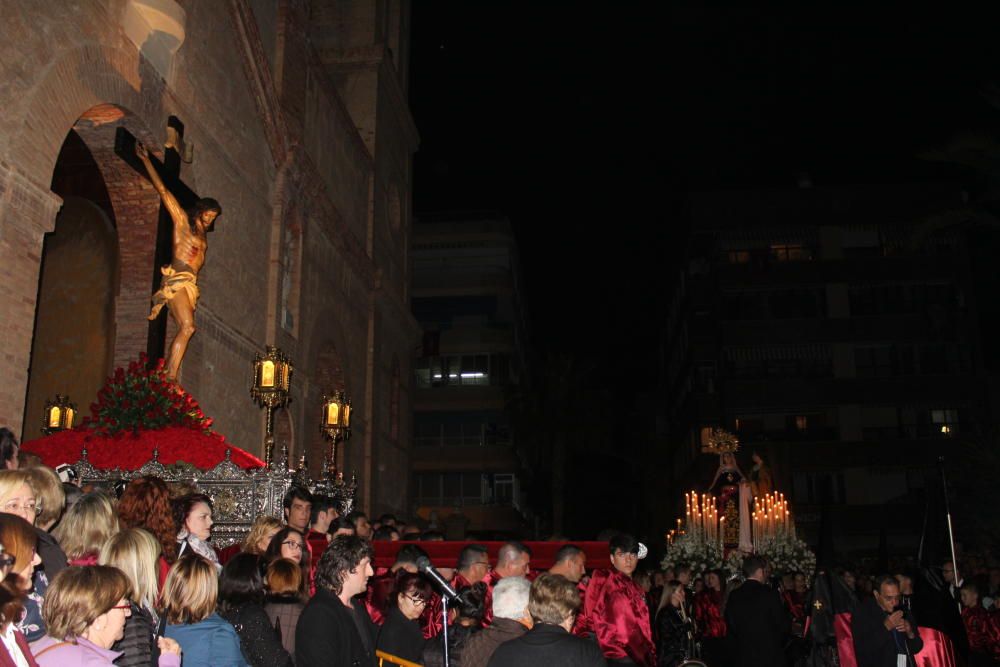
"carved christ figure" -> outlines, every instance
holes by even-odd
[[[209,198],[198,199],[189,210],[183,209],[173,194],[167,189],[150,161],[145,147],[137,141],[136,154],[143,163],[152,183],[159,194],[173,221],[173,236],[172,240],[173,258],[169,265],[161,267],[162,278],[160,289],[152,295],[152,308],[148,320],[154,320],[165,305],[179,328],[170,348],[166,360],[168,378],[175,381],[189,342],[196,330],[194,323],[194,312],[199,296],[196,277],[204,264],[207,247],[207,232],[221,212],[221,207],[216,200]]]

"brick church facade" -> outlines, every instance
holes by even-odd
[[[145,321],[163,253],[157,256],[160,202],[149,181],[114,150],[121,126],[164,161],[168,119],[180,120],[184,133],[176,145],[176,178],[199,196],[217,198],[224,211],[210,235],[193,336],[179,380],[232,443],[261,455],[265,419],[248,395],[253,354],[276,344],[295,362],[290,406],[276,415],[276,438],[318,471],[324,447],[318,425],[322,394],[341,388],[354,400],[354,435],[341,452],[342,470],[358,473],[360,506],[370,511],[406,511],[412,362],[420,331],[409,310],[408,263],[412,160],[419,139],[407,103],[409,8],[407,0],[88,0],[74,3],[9,0],[0,11],[0,318],[0,421],[25,439],[38,437],[44,399],[67,393],[85,413],[106,374],[146,351],[159,355],[174,333]]]

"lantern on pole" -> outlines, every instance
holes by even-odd
[[[337,391],[329,396],[324,396],[323,400],[321,418],[321,431],[331,444],[324,467],[331,479],[336,478],[336,450],[337,442],[341,440],[345,441],[350,438],[351,429],[350,425],[351,419],[351,402],[342,391]]]
[[[54,401],[46,401],[45,409],[43,418],[42,431],[45,435],[51,435],[63,430],[72,429],[76,411],[76,405],[70,402],[66,396],[57,394]]]
[[[287,405],[289,398],[290,379],[293,369],[291,362],[276,346],[268,345],[264,355],[256,354],[253,366],[253,375],[250,391],[252,399],[260,406],[266,408],[266,432],[264,444],[265,463],[270,468],[273,461],[274,438],[273,431],[273,409]]]

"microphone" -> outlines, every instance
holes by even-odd
[[[427,576],[434,581],[441,590],[443,595],[450,600],[458,597],[457,593],[449,583],[432,565],[428,557],[424,556],[419,556],[416,561],[416,565],[419,571]]]

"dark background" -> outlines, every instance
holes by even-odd
[[[524,295],[540,365],[560,354],[584,361],[592,388],[611,392],[617,405],[606,455],[577,451],[567,473],[575,488],[596,486],[615,502],[595,503],[569,524],[584,528],[624,523],[618,511],[642,512],[634,486],[642,464],[615,459],[622,438],[643,438],[641,394],[655,391],[659,335],[665,299],[676,276],[690,221],[685,206],[689,193],[733,188],[792,189],[806,179],[816,186],[942,181],[972,184],[982,175],[920,157],[968,130],[1000,136],[1000,112],[989,104],[982,91],[1000,79],[1000,43],[996,11],[874,3],[749,8],[706,3],[478,2],[419,0],[413,7],[411,104],[422,140],[415,160],[414,205],[417,217],[442,210],[494,209],[511,218],[526,278]],[[541,472],[535,506],[543,505],[552,478]]]

